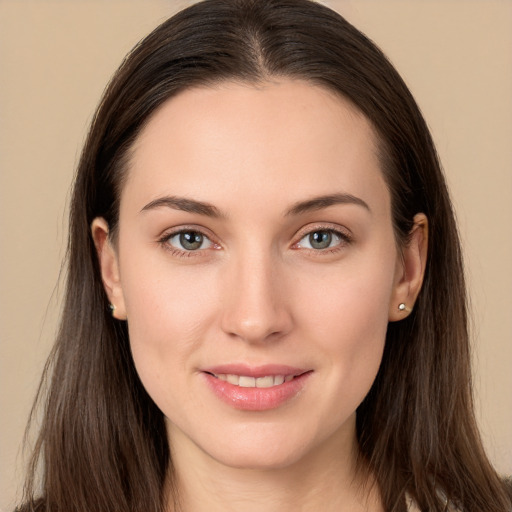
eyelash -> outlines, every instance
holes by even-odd
[[[190,233],[199,234],[211,243],[214,249],[220,248],[220,246],[210,239],[212,238],[204,233],[201,229],[195,228],[185,228],[187,227],[168,233],[166,233],[158,239],[158,243],[166,250],[176,257],[186,258],[202,256],[206,249],[188,250],[182,250],[172,246],[169,242],[175,236],[186,233]]]
[[[325,256],[334,254],[342,250],[353,242],[352,234],[347,231],[323,225],[319,225],[312,228],[308,228],[299,235],[300,236],[299,241],[292,245],[292,249],[301,249],[317,256]],[[315,233],[328,233],[338,238],[338,242],[335,246],[322,249],[318,249],[303,247],[299,245],[301,241]]]
[[[158,243],[166,250],[176,257],[185,258],[204,256],[204,251],[211,249],[218,250],[221,246],[212,240],[210,236],[200,229],[196,228],[182,228],[178,230],[166,233],[158,239]],[[300,235],[299,240],[292,245],[292,249],[296,250],[301,249],[317,256],[322,256],[337,253],[345,247],[353,242],[353,237],[349,232],[322,225],[320,225],[303,231]],[[210,242],[213,246],[206,249],[186,250],[182,250],[172,246],[169,242],[173,237],[186,233],[192,233],[199,234]],[[302,240],[311,235],[320,232],[328,233],[340,239],[335,246],[322,249],[318,249],[303,247],[299,245]]]

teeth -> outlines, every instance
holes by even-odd
[[[262,377],[255,379],[255,381],[256,387],[261,388],[266,388],[271,387],[275,385],[274,381],[274,377],[270,376],[266,376],[268,377]]]
[[[253,377],[244,376],[240,376],[238,385],[241,387],[255,387],[256,385],[256,379]]]
[[[258,377],[258,378],[247,376],[242,376],[230,374],[219,374],[214,376],[221,380],[237,386],[249,388],[268,388],[280,385],[291,380],[295,377],[292,375],[288,375],[286,376],[282,375]]]
[[[228,383],[235,385],[239,385],[239,377],[240,376],[228,374],[230,375],[226,375],[226,379]]]
[[[274,385],[278,385],[282,384],[285,380],[285,377],[280,375],[274,377]],[[289,376],[287,377],[292,377],[288,380],[292,380],[290,379],[293,378],[293,376]]]

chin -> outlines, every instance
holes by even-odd
[[[237,469],[242,469],[258,471],[266,471],[283,469],[291,466],[300,460],[303,455],[299,450],[284,451],[281,449],[272,450],[266,449],[255,450],[254,447],[247,450],[239,450],[230,454],[225,452],[214,457],[218,462],[226,466]]]
[[[277,427],[270,430],[263,428],[257,432],[245,432],[246,435],[229,435],[224,440],[213,443],[208,443],[211,450],[206,450],[215,460],[228,467],[251,470],[275,470],[289,467],[308,457],[308,454],[314,453],[316,448],[315,436],[304,436],[302,431],[297,437],[298,432],[292,432],[288,430],[281,433]]]

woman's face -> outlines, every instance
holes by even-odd
[[[356,410],[372,385],[381,361],[387,324],[400,299],[403,271],[392,228],[389,193],[379,167],[375,136],[367,120],[346,101],[317,86],[298,81],[282,80],[259,85],[223,83],[210,87],[190,89],[167,101],[152,117],[135,144],[120,202],[118,241],[111,265],[104,275],[112,302],[117,306],[117,316],[127,317],[133,358],[143,385],[166,417],[172,447],[215,459],[230,466],[264,468],[285,466],[337,443],[354,443]]]

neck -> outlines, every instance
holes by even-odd
[[[349,435],[345,432],[339,432],[323,442],[314,452],[291,464],[276,468],[242,468],[230,467],[210,457],[180,432],[173,432],[171,447],[174,472],[172,485],[177,491],[180,506],[172,506],[171,478],[168,487],[168,512],[175,512],[254,512],[264,510],[268,512],[322,511],[329,512],[382,512],[378,489],[366,470],[357,467],[357,444],[354,426]]]

